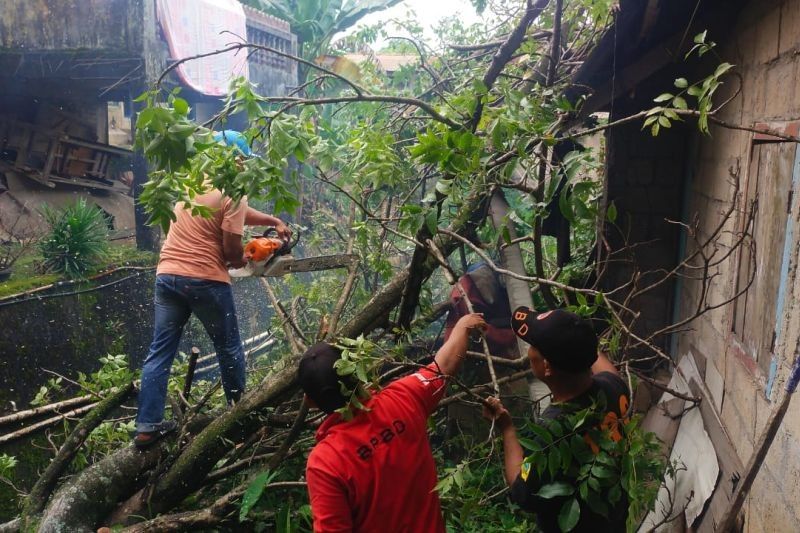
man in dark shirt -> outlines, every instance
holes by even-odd
[[[613,364],[603,355],[597,353],[597,338],[589,322],[568,311],[556,310],[540,313],[525,307],[519,307],[512,315],[512,326],[516,334],[530,345],[528,355],[534,376],[544,382],[552,393],[552,403],[542,414],[542,419],[555,420],[578,410],[593,406],[604,411],[597,413],[600,427],[614,440],[622,439],[622,425],[628,414],[629,391]],[[565,501],[565,497],[543,498],[535,495],[544,484],[532,466],[536,457],[525,458],[511,417],[498,398],[489,398],[483,415],[494,422],[503,439],[504,455],[504,475],[509,486],[512,501],[525,510],[536,513],[538,525],[546,533],[559,531],[558,514]],[[623,496],[610,509],[607,517],[596,514],[581,502],[580,518],[573,531],[596,531],[611,532],[624,531],[627,514],[627,499]],[[596,443],[586,440],[593,451],[597,453]]]

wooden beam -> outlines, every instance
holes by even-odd
[[[728,434],[714,408],[713,401],[707,393],[705,388],[692,378],[689,383],[690,390],[693,395],[702,399],[699,405],[704,426],[715,449],[720,469],[720,475],[714,491],[708,501],[699,522],[695,522],[694,529],[697,533],[713,533],[721,522],[744,468]]]
[[[48,180],[40,176],[36,173],[26,171],[17,168],[2,161],[0,161],[0,169],[6,173],[17,177],[26,178],[36,182],[49,188],[55,188],[55,184]]]
[[[71,185],[94,189],[114,191],[127,194],[129,189],[121,184],[117,185],[115,184],[109,185],[99,181],[82,178],[68,178],[52,175],[49,176],[49,180],[54,183]]]

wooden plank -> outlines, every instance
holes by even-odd
[[[52,183],[72,185],[95,189],[115,191],[125,193],[127,193],[127,188],[119,184],[109,185],[102,182],[89,179],[80,178],[76,177],[72,178],[67,178],[52,175],[48,178]]]
[[[699,533],[713,533],[721,521],[730,501],[732,495],[743,471],[744,467],[733,446],[730,438],[713,406],[713,400],[709,397],[704,388],[694,379],[690,379],[689,385],[691,393],[695,396],[703,399],[699,405],[704,425],[714,447],[719,465],[720,473],[715,490],[707,503],[704,512],[694,524],[695,531]]]
[[[15,176],[29,179],[36,182],[49,188],[54,188],[55,184],[50,181],[45,179],[38,175],[31,173],[19,170],[12,166],[0,161],[0,169],[7,173]]]
[[[131,156],[133,151],[107,144],[94,142],[88,140],[70,136],[59,131],[55,131],[51,128],[41,126],[21,121],[5,116],[0,116],[0,121],[25,131],[37,133],[50,137],[56,138],[63,142],[73,145],[96,149],[124,156]]]
[[[68,135],[64,135],[60,137],[61,141],[68,144],[104,151],[102,152],[112,153],[123,156],[131,156],[133,151],[101,143],[97,143],[72,137]]]
[[[17,151],[17,157],[15,163],[16,167],[25,167],[27,164],[28,153],[31,139],[33,132],[28,128],[24,128],[21,133],[22,137],[19,147]]]
[[[44,180],[50,174],[52,169],[58,145],[58,142],[52,139],[49,144],[46,161],[44,166],[40,174]]]

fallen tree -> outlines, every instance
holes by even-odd
[[[252,43],[235,44],[225,50],[262,51],[303,63],[313,73],[293,95],[261,97],[249,83],[239,80],[222,112],[204,125],[189,120],[187,101],[157,88],[145,96],[148,106],[137,118],[137,143],[157,168],[142,197],[156,219],[167,226],[172,205],[181,200],[190,203],[206,175],[231,197],[270,198],[278,210],[297,204],[284,178],[285,161],[291,156],[303,162],[304,180],[320,187],[309,212],[329,216],[331,226],[348,221],[349,235],[325,236],[326,248],[354,249],[361,259],[344,284],[334,275],[319,278],[319,286],[304,287],[314,304],[282,306],[281,299],[289,290],[268,288],[284,327],[279,350],[286,354],[270,361],[262,379],[233,408],[221,410],[211,383],[198,400],[172,410],[182,429],[146,453],[125,446],[56,484],[89,432],[124,400],[123,390],[94,407],[66,441],[57,457],[27,499],[21,520],[6,525],[6,530],[94,531],[100,526],[127,526],[126,531],[170,531],[214,526],[238,520],[275,521],[277,508],[250,518],[244,496],[250,492],[303,490],[299,480],[272,481],[258,473],[274,472],[309,445],[298,437],[311,426],[297,393],[296,362],[304,340],[327,338],[366,343],[386,361],[400,364],[390,375],[415,368],[431,351],[424,349],[420,357],[406,357],[390,347],[416,334],[414,317],[427,311],[426,290],[443,300],[447,290],[436,271],[465,273],[448,265],[452,254],[484,262],[510,282],[513,304],[530,302],[540,307],[570,305],[607,318],[607,337],[616,339],[612,354],[621,367],[654,358],[658,364],[672,364],[657,342],[665,335],[688,324],[685,320],[642,337],[633,332],[637,317],[630,301],[673,277],[701,272],[706,278],[735,252],[721,245],[725,223],[739,205],[737,173],[731,173],[736,184],[724,222],[709,236],[701,238],[694,226],[695,251],[673,269],[640,287],[641,272],[631,268],[631,280],[622,287],[599,289],[596,275],[631,250],[619,250],[597,262],[590,246],[576,251],[572,271],[566,273],[548,250],[541,227],[550,205],[563,203],[600,242],[613,216],[600,207],[601,186],[591,171],[590,152],[577,149],[562,158],[553,147],[625,122],[577,130],[564,129],[575,112],[562,98],[572,75],[610,18],[590,16],[587,0],[570,3],[528,0],[496,30],[498,35],[483,35],[487,42],[468,43],[439,58],[432,86],[419,87],[420,97],[373,92],[377,89],[288,53]],[[227,114],[246,112],[252,126],[246,133],[264,156],[238,163],[227,148],[206,141]],[[479,401],[478,393],[528,376],[524,369],[485,383],[460,384],[445,404]],[[733,250],[753,250],[749,223],[735,237]],[[705,291],[693,318],[728,302],[712,302]],[[373,372],[381,367],[365,358],[365,368]],[[492,367],[496,359],[485,353],[478,355]],[[161,79],[179,64],[196,58],[183,58],[171,66]],[[334,326],[330,331],[319,326],[319,321]]]

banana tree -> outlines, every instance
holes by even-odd
[[[382,11],[397,4],[402,0],[244,0],[245,3],[290,22],[292,32],[297,35],[299,55],[307,59],[313,59],[326,51],[335,35],[352,27],[366,15],[375,12]],[[306,71],[302,71],[300,78],[302,80]]]

